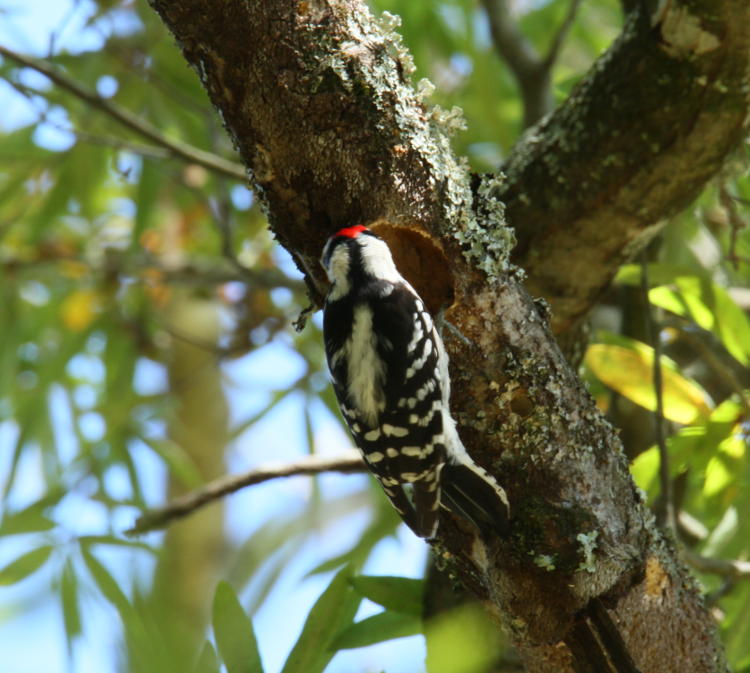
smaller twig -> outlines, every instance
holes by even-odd
[[[558,57],[565,40],[575,20],[581,1],[582,0],[571,0],[566,15],[557,30],[551,42],[546,55],[541,61],[548,70],[552,68]]]
[[[729,594],[734,588],[736,584],[735,580],[727,577],[717,589],[705,595],[705,602],[708,607],[713,607],[718,603],[720,599]]]
[[[240,273],[246,273],[247,267],[240,261],[235,252],[232,237],[232,229],[227,210],[219,202],[213,202],[208,205],[215,211],[213,220],[220,236],[222,256]]]
[[[508,0],[482,0],[488,19],[494,46],[499,55],[508,65],[520,88],[524,107],[524,126],[528,128],[552,110],[554,103],[552,95],[551,72],[561,50],[563,44],[574,22],[581,0],[571,0],[566,16],[554,35],[545,57],[541,56],[520,29],[508,6]]]
[[[31,68],[44,75],[63,90],[67,91],[141,136],[166,149],[175,156],[243,182],[247,181],[247,174],[243,166],[183,142],[165,137],[157,128],[126,109],[88,89],[69,77],[57,68],[42,60],[20,54],[0,44],[0,55],[8,58],[23,66]]]
[[[700,335],[709,335],[711,334],[697,327],[678,317],[673,322],[675,328],[679,331],[680,335],[693,349],[704,363],[737,395],[746,417],[750,418],[750,401],[744,387],[731,367],[726,366]]]
[[[121,138],[91,134],[74,127],[63,129],[74,135],[80,140],[93,145],[100,145],[130,152],[146,158],[151,158],[161,160],[166,159],[172,156],[171,152],[165,148],[153,145],[132,142]]]
[[[641,254],[641,289],[646,310],[646,320],[648,329],[649,339],[653,348],[653,386],[656,399],[655,422],[655,437],[658,448],[660,462],[659,471],[662,505],[658,514],[658,518],[662,526],[674,532],[676,528],[672,485],[664,426],[663,383],[661,364],[662,351],[660,334],[654,322],[652,310],[648,295],[650,287],[648,272],[648,260],[646,250]]]
[[[699,571],[706,573],[718,575],[733,580],[743,580],[750,579],[750,561],[736,560],[728,560],[712,558],[700,555],[684,549],[684,557],[690,566]]]
[[[743,219],[737,210],[736,203],[743,201],[731,195],[726,185],[722,183],[719,188],[719,200],[727,215],[730,227],[730,240],[727,258],[736,271],[738,269],[740,260],[737,255],[737,244],[740,231],[748,225]]]
[[[545,69],[539,54],[520,29],[508,6],[507,0],[482,0],[489,21],[490,31],[495,49],[502,60],[506,62],[520,89],[524,112],[524,127],[528,128],[550,111],[553,105],[549,77],[549,70]]]
[[[541,65],[541,60],[535,48],[525,36],[513,16],[506,0],[482,0],[488,18],[495,47],[499,54],[508,64],[518,80],[528,79],[535,76]]]
[[[253,285],[259,288],[268,289],[283,287],[300,294],[307,290],[302,281],[290,278],[280,270],[273,268],[264,269],[240,268],[215,265],[211,267],[205,265],[188,263],[181,266],[169,267],[161,265],[157,260],[149,256],[129,256],[113,250],[108,250],[103,264],[99,265],[82,256],[65,254],[55,255],[47,253],[43,256],[23,259],[0,255],[0,268],[11,271],[41,268],[69,262],[85,266],[91,274],[109,274],[116,273],[141,282],[146,282],[155,278],[164,283],[180,283],[203,286],[239,282]],[[0,230],[4,226],[0,221]]]
[[[284,463],[269,463],[237,475],[228,475],[212,481],[200,488],[175,499],[163,507],[144,512],[136,521],[133,527],[125,531],[127,535],[136,535],[164,527],[173,521],[188,515],[200,508],[226,495],[247,487],[277,478],[301,475],[311,475],[327,472],[353,473],[364,471],[365,467],[359,452],[354,449],[334,456],[309,455],[296,461]]]

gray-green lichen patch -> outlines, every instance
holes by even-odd
[[[401,65],[406,75],[411,75],[416,69],[412,56],[403,42],[403,38],[397,30],[401,25],[402,21],[400,16],[384,11],[377,22],[381,30],[389,52]]]
[[[483,176],[477,191],[474,206],[469,216],[464,218],[463,227],[454,234],[463,247],[465,257],[492,278],[508,270],[510,253],[515,243],[515,236],[512,229],[505,224],[504,205],[496,195],[503,176]]]
[[[404,148],[409,156],[417,156],[425,169],[424,180],[415,182],[413,163],[397,161],[381,167],[412,213],[396,213],[401,217],[409,215],[419,218],[431,218],[438,231],[453,235],[460,243],[468,260],[491,277],[507,271],[509,254],[514,242],[512,230],[505,226],[503,206],[495,194],[497,178],[490,177],[483,180],[476,195],[472,191],[469,167],[465,159],[455,157],[449,137],[465,127],[462,110],[456,107],[449,110],[424,104],[435,87],[427,80],[422,79],[415,90],[409,77],[414,69],[413,62],[397,30],[401,18],[387,12],[375,21],[366,8],[355,7],[348,15],[347,24],[348,41],[341,44],[337,54],[334,48],[326,66],[340,78],[342,86],[353,92],[359,86],[378,112],[376,122],[394,147]],[[415,183],[427,192],[415,195]],[[439,208],[439,220],[435,222],[435,205]]]
[[[435,84],[425,77],[420,79],[417,84],[417,95],[421,101],[425,101],[427,99],[432,96],[436,89]]]
[[[535,565],[550,572],[556,569],[554,556],[543,554],[534,557],[534,561]]]
[[[593,574],[596,570],[594,552],[598,546],[596,541],[598,537],[598,531],[594,530],[589,533],[580,533],[576,536],[576,540],[581,544],[581,552],[583,557],[577,569],[588,572]]]

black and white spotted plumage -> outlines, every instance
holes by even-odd
[[[332,284],[324,307],[324,328],[325,348],[334,388],[343,415],[368,466],[406,523],[421,537],[433,537],[438,527],[440,504],[480,526],[504,531],[508,518],[508,503],[504,492],[490,475],[470,459],[459,438],[449,410],[450,387],[447,356],[441,339],[420,297],[397,271],[386,243],[362,225],[342,229],[328,240],[321,260]]]

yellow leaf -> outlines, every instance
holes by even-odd
[[[740,459],[744,457],[747,448],[746,441],[742,435],[739,427],[737,427],[732,434],[723,440],[719,445],[718,451],[734,458]]]
[[[614,344],[593,344],[588,349],[585,361],[590,370],[605,384],[625,397],[651,411],[656,410],[656,397],[653,384],[653,349],[643,344],[638,344],[636,349]],[[683,424],[689,424],[695,421],[697,417],[706,417],[712,412],[703,390],[695,383],[685,378],[677,372],[662,365],[664,415],[667,419]]]
[[[79,279],[84,276],[89,272],[89,267],[85,264],[77,260],[69,259],[61,260],[60,266],[60,270],[63,276],[73,279]]]
[[[100,307],[99,295],[94,290],[86,289],[80,289],[75,291],[66,297],[61,306],[61,313],[63,322],[66,327],[74,331],[80,332],[87,328],[93,320]]]

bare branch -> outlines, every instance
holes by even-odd
[[[655,419],[655,437],[659,455],[659,473],[661,493],[661,506],[659,510],[659,523],[666,528],[674,533],[676,526],[673,497],[673,491],[669,463],[669,454],[667,449],[664,424],[663,381],[661,365],[662,346],[659,330],[654,320],[653,311],[648,295],[650,287],[647,252],[641,254],[641,290],[647,313],[646,318],[649,340],[653,349],[653,361],[652,380],[656,400]]]
[[[133,142],[121,138],[92,134],[74,127],[58,127],[75,135],[79,140],[94,145],[100,145],[126,151],[144,157],[163,160],[172,157],[171,151],[163,147]]]
[[[709,344],[712,334],[693,325],[689,325],[685,319],[675,316],[667,324],[679,331],[680,337],[691,347],[706,366],[710,368],[713,372],[737,397],[746,417],[750,419],[750,398],[737,375],[740,365],[733,359],[731,367],[724,363]]]
[[[719,200],[725,211],[727,216],[730,229],[730,240],[727,258],[732,264],[735,270],[738,270],[740,259],[737,253],[737,244],[740,231],[747,227],[747,224],[738,212],[736,203],[744,200],[732,196],[726,183],[722,181],[719,186]]]
[[[571,0],[566,16],[553,37],[546,55],[542,57],[522,33],[517,22],[510,11],[506,0],[481,0],[487,14],[494,45],[499,55],[508,65],[520,88],[524,106],[524,126],[529,127],[551,111],[554,105],[551,82],[551,71],[569,31],[573,24],[581,0]]]
[[[6,256],[0,256],[0,269],[14,271],[38,268],[63,263],[73,263],[87,268],[90,273],[114,273],[140,280],[155,278],[164,283],[179,283],[198,286],[217,285],[233,282],[240,282],[260,288],[269,289],[280,287],[286,288],[296,293],[303,293],[307,290],[304,282],[291,278],[278,268],[255,269],[238,265],[189,263],[174,267],[162,265],[159,261],[147,255],[126,255],[110,249],[101,264],[96,264],[83,256],[63,254],[55,256],[50,254],[40,258],[22,259]]]
[[[546,55],[543,60],[544,66],[550,71],[558,57],[563,44],[575,20],[581,0],[571,0],[566,14],[551,42]]]
[[[506,0],[482,0],[489,19],[490,27],[495,47],[501,58],[507,62],[518,80],[534,78],[542,64],[541,58],[534,47],[526,38],[520,30],[518,24],[512,15],[508,6]]]
[[[509,10],[506,0],[481,0],[487,13],[494,45],[499,55],[508,65],[519,86],[524,106],[524,128],[532,125],[553,108],[549,75],[549,68],[520,30],[518,24]]]
[[[228,475],[215,480],[198,489],[177,498],[163,507],[143,513],[136,521],[133,527],[124,532],[128,535],[137,535],[163,527],[228,494],[233,493],[243,488],[278,478],[301,475],[311,475],[329,472],[354,473],[364,471],[365,467],[359,452],[354,449],[335,456],[325,456],[313,455],[304,457],[299,460],[285,463],[269,463],[237,475]]]
[[[716,559],[685,551],[684,553],[685,559],[692,567],[701,572],[719,575],[734,580],[743,580],[750,579],[750,561]]]
[[[11,59],[20,65],[31,68],[44,75],[59,87],[67,91],[141,136],[148,139],[177,157],[245,183],[247,179],[246,171],[241,165],[177,140],[165,137],[156,127],[113,102],[109,101],[70,78],[57,68],[42,60],[20,54],[0,44],[0,55]]]

